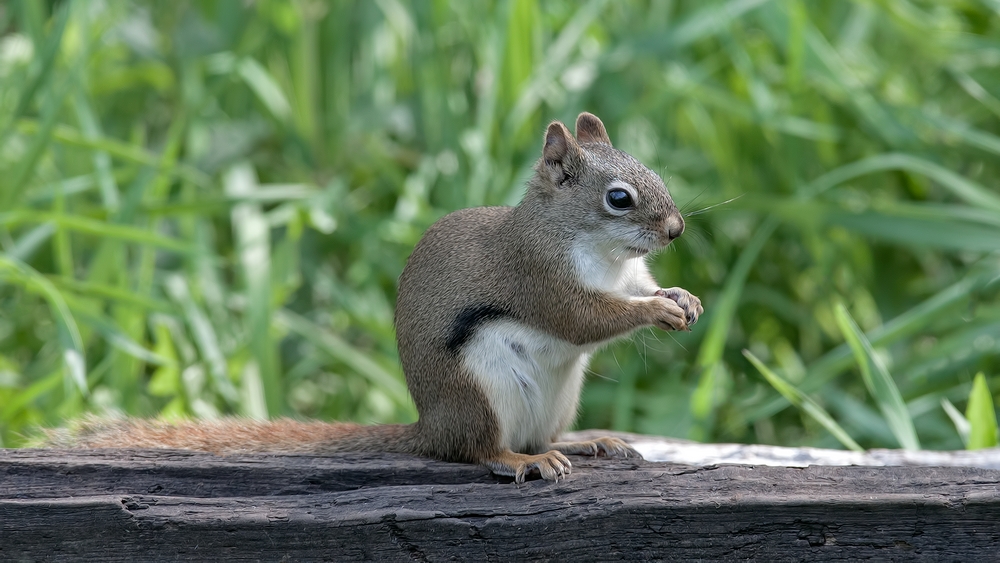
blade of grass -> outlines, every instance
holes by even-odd
[[[967,73],[957,68],[948,69],[957,83],[972,97],[981,103],[995,115],[1000,117],[1000,101],[986,90],[979,82],[974,79]]]
[[[268,414],[273,416],[285,413],[286,405],[275,343],[270,334],[272,313],[270,241],[270,229],[258,203],[243,202],[234,206],[232,212],[232,223],[245,282],[251,350],[257,364],[256,372],[246,372],[251,376],[258,377],[262,385],[245,387],[245,391],[260,390],[264,396],[251,399],[253,405],[265,402]],[[228,196],[235,198],[252,193],[257,185],[256,173],[249,164],[244,163],[231,168],[223,178],[224,190]]]
[[[565,69],[568,64],[571,54],[579,48],[580,40],[591,23],[598,18],[607,0],[590,0],[586,3],[577,7],[572,18],[564,25],[527,83],[521,90],[516,102],[508,113],[504,126],[505,133],[512,136],[521,129],[530,114],[538,108],[542,101],[545,90]]]
[[[954,425],[959,436],[963,443],[967,447],[969,442],[970,424],[967,418],[946,398],[942,396],[941,401],[941,406]]]
[[[71,97],[74,110],[84,137],[92,141],[103,137],[100,123],[89,100],[87,84],[87,65],[75,65],[71,73],[77,86]],[[93,48],[92,39],[103,36],[112,24],[104,18],[92,18],[98,13],[85,8],[81,3],[77,2],[74,6],[74,28],[80,39],[74,46],[83,56],[90,58]],[[113,213],[119,208],[119,192],[113,175],[110,155],[106,151],[96,150],[91,153],[91,159],[98,181],[104,206],[108,212]]]
[[[58,331],[58,340],[63,351],[63,358],[68,377],[85,395],[89,393],[86,377],[84,344],[77,324],[65,300],[57,289],[51,282],[28,265],[15,259],[0,254],[0,278],[17,283],[26,290],[41,295],[49,304]]]
[[[211,189],[215,187],[213,179],[202,171],[186,163],[166,162],[160,157],[138,146],[106,137],[100,138],[89,138],[72,127],[60,124],[52,129],[52,140],[73,147],[103,151],[111,156],[131,163],[149,166],[172,177],[178,177],[191,182],[205,189]],[[38,135],[44,127],[36,121],[22,118],[18,123],[17,130],[26,135]]]
[[[320,126],[322,111],[318,102],[320,78],[323,74],[320,64],[326,53],[321,50],[320,42],[319,23],[304,5],[299,5],[302,31],[294,36],[291,57],[291,91],[294,98],[292,109],[297,128],[305,138],[309,140],[318,152],[322,152],[324,148],[323,128]]]
[[[196,344],[206,362],[216,390],[223,399],[234,405],[238,403],[239,395],[228,376],[228,367],[226,358],[221,348],[215,331],[207,317],[194,300],[190,293],[185,278],[175,274],[168,277],[165,281],[165,287],[169,295],[181,306]]]
[[[736,20],[745,14],[771,1],[769,0],[730,0],[729,2],[717,4],[709,4],[675,26],[671,33],[665,34],[671,46],[675,49],[713,35],[719,34]]]
[[[237,63],[237,73],[246,83],[273,117],[281,123],[288,123],[292,116],[291,106],[287,98],[275,80],[261,64],[252,58],[246,57]]]
[[[32,228],[18,238],[12,246],[8,249],[7,255],[12,258],[22,261],[26,261],[52,236],[55,231],[55,225],[51,222],[46,222]]]
[[[37,131],[31,140],[25,155],[18,159],[17,163],[9,174],[9,178],[4,190],[0,191],[0,208],[7,209],[15,207],[26,189],[38,162],[42,157],[52,138],[63,103],[70,89],[70,78],[62,78],[43,100],[41,110],[42,117]]]
[[[894,435],[903,448],[909,450],[920,450],[920,444],[913,424],[900,393],[882,361],[876,354],[870,342],[851,317],[843,303],[838,303],[835,309],[836,321],[853,352],[855,359],[859,366],[866,386],[881,411]]]
[[[53,200],[60,194],[67,196],[76,195],[87,191],[97,186],[97,180],[95,175],[87,174],[37,186],[26,196],[24,203],[28,205],[39,205]]]
[[[145,362],[158,366],[171,366],[172,361],[148,349],[134,340],[108,320],[94,314],[79,306],[75,305],[70,301],[70,308],[81,323],[89,326],[115,348],[129,355]]]
[[[64,370],[58,368],[53,371],[37,379],[25,389],[16,395],[10,400],[4,403],[3,407],[0,411],[0,421],[8,422],[14,419],[18,415],[32,402],[47,394],[52,392],[60,387],[60,383],[66,380]]]
[[[957,318],[951,326],[943,327],[933,343],[929,345],[914,357],[908,358],[898,364],[899,373],[905,373],[909,382],[904,392],[904,398],[917,397],[933,393],[943,387],[954,387],[968,383],[955,379],[955,374],[974,369],[980,361],[988,361],[1000,354],[1000,341],[994,337],[1000,333],[1000,310],[985,311],[981,319],[973,319]],[[913,413],[913,405],[908,402],[908,407]]]
[[[972,450],[977,449],[990,448],[998,446],[998,432],[997,419],[991,394],[984,375],[981,371],[975,376],[969,398],[965,414],[970,427],[968,438],[967,449]]]
[[[67,3],[58,8],[52,21],[50,30],[36,57],[32,61],[29,71],[30,78],[25,84],[18,97],[17,105],[0,127],[0,146],[4,146],[15,122],[28,110],[30,104],[35,100],[39,88],[48,83],[50,77],[59,53],[64,33],[69,16],[69,7]],[[30,1],[22,2],[22,9],[40,9],[39,4]]]
[[[111,157],[105,150],[94,150],[92,156],[92,162],[105,209],[111,214],[119,208],[120,200],[117,184],[113,175]],[[83,90],[77,90],[73,98],[74,106],[84,138],[92,142],[96,142],[103,137],[99,123],[89,102]]]
[[[932,116],[923,111],[915,111],[911,114],[916,118],[932,126],[939,134],[943,132],[946,137],[960,140],[965,144],[996,155],[1000,155],[1000,138],[988,132],[970,127],[968,123],[955,119],[939,116]]]
[[[186,254],[190,254],[195,251],[189,244],[151,232],[145,229],[90,219],[74,215],[65,215],[20,209],[6,213],[0,213],[0,225],[10,227],[26,223],[45,223],[50,222],[63,228],[85,234],[140,244]]]
[[[118,302],[145,310],[173,314],[179,313],[177,308],[169,302],[161,299],[145,296],[110,285],[93,282],[89,282],[66,277],[53,276],[47,278],[58,288],[75,292],[83,296],[100,298]]]
[[[57,268],[59,273],[65,276],[73,276],[74,272],[73,254],[71,241],[66,228],[57,220],[55,223],[57,227],[53,236],[53,251],[56,261]],[[66,196],[59,193],[53,202],[53,212],[58,218],[62,218],[66,216]]]
[[[758,370],[775,389],[792,404],[799,408],[821,425],[848,449],[861,452],[863,448],[853,440],[850,436],[822,407],[807,395],[772,371],[767,366],[748,350],[743,350],[743,354]]]
[[[959,198],[972,205],[1000,211],[1000,195],[937,164],[913,155],[902,153],[887,153],[867,158],[844,165],[822,175],[799,190],[800,197],[812,197],[855,178],[874,173],[893,170],[901,170],[925,176],[933,180]]]
[[[886,203],[869,210],[853,211],[845,209],[839,204],[829,204],[817,202],[806,202],[795,199],[781,202],[769,201],[749,201],[747,207],[768,209],[793,224],[803,225],[811,229],[817,226],[836,225],[871,238],[901,246],[910,246],[920,249],[932,248],[976,252],[991,252],[997,249],[1000,238],[1000,213],[964,206],[947,206],[932,204]]]

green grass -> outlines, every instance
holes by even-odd
[[[662,286],[682,286],[702,297],[707,313],[692,333],[643,332],[596,355],[578,424],[700,439],[817,446],[961,448],[996,443],[995,393],[1000,387],[1000,22],[995,2],[740,0],[710,2],[523,0],[505,2],[264,0],[256,1],[13,1],[0,4],[0,446],[18,446],[33,425],[56,425],[86,412],[173,416],[298,416],[369,422],[415,419],[398,364],[392,322],[397,277],[422,231],[445,213],[466,206],[517,203],[549,120],[570,121],[583,109],[602,117],[614,142],[662,174],[688,218],[688,233],[651,263]]]

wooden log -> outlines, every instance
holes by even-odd
[[[698,467],[673,464],[573,457],[574,473],[557,484],[535,480],[518,486],[477,466],[437,462],[408,456],[343,454],[327,457],[259,455],[220,457],[201,453],[165,450],[0,450],[0,561],[281,560],[467,561],[540,560],[823,560],[862,559],[995,560],[1000,539],[1000,470],[954,467],[779,467],[734,465]]]

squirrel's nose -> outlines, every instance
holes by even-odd
[[[684,230],[685,226],[684,220],[680,213],[675,211],[668,216],[666,222],[665,229],[671,241],[681,236]]]

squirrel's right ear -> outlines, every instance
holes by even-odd
[[[546,174],[553,183],[562,183],[568,175],[565,168],[579,155],[579,146],[564,124],[554,120],[547,128],[543,150],[543,166]]]
[[[611,141],[604,125],[598,117],[588,112],[582,112],[578,117],[576,124],[576,132],[580,143],[600,143],[612,146]]]

